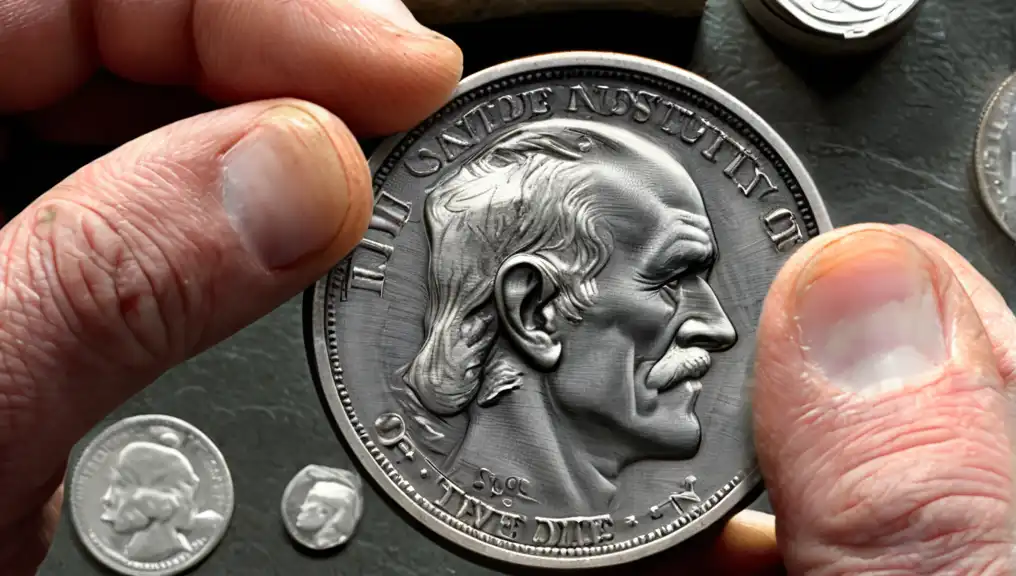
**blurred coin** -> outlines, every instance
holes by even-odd
[[[188,570],[206,558],[221,540],[230,521],[234,505],[233,483],[224,457],[208,437],[189,423],[173,417],[160,415],[142,415],[124,419],[105,429],[85,449],[72,474],[71,507],[75,530],[90,553],[102,563],[117,572],[132,576],[168,576]]]
[[[850,54],[875,50],[885,46],[894,41],[906,30],[916,17],[921,0],[743,0],[746,11],[767,32],[786,44],[808,52],[825,54],[832,53]]]
[[[339,546],[348,541],[353,534],[362,515],[364,505],[361,480],[355,472],[317,465],[308,465],[291,480],[283,494],[281,510],[284,524],[291,537],[301,545],[314,550],[325,550]]]
[[[1007,79],[993,95],[983,113],[975,144],[975,172],[980,195],[989,212],[1004,232],[1016,240],[1016,74]]]

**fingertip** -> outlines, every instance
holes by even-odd
[[[461,80],[463,71],[463,53],[457,44],[443,36],[434,39],[427,49],[413,60],[405,63],[406,68],[414,67],[413,84],[406,93],[393,92],[393,97],[397,99],[387,110],[378,109],[376,115],[367,116],[362,120],[355,116],[357,120],[356,133],[368,136],[384,135],[409,130],[445,105]]]
[[[785,570],[776,540],[775,519],[771,514],[745,509],[733,516],[708,542],[696,541],[690,542],[687,548],[681,548],[671,554],[664,555],[656,564],[660,567],[650,572],[660,576],[676,574],[735,574],[739,576],[756,576],[784,574]]]
[[[272,102],[257,118],[249,131],[223,154],[222,198],[228,219],[248,250],[268,270],[277,272],[290,271],[318,274],[334,261],[322,262],[350,249],[357,240],[370,195],[369,175],[366,160],[356,141],[342,121],[320,106],[296,99],[281,99]]]
[[[0,75],[4,89],[0,91],[0,112],[23,112],[41,109],[55,103],[81,86],[98,66],[93,43],[89,3],[64,0],[41,0],[29,2],[20,1],[0,3]]]
[[[334,241],[321,256],[327,262],[334,263],[345,257],[363,237],[369,224],[373,206],[373,193],[372,180],[367,159],[355,136],[342,120],[322,107],[308,102],[301,102],[300,106],[318,119],[328,135],[341,163],[345,168],[345,189],[347,197],[345,210]]]
[[[425,29],[413,30],[396,25],[375,11],[365,10],[359,3],[348,1],[302,0],[294,3],[220,1],[196,4],[194,16],[194,38],[200,69],[200,90],[217,99],[230,101],[292,96],[319,103],[342,118],[352,131],[360,135],[378,135],[406,130],[440,107],[448,99],[462,73],[462,52],[450,39]]]
[[[935,493],[923,513],[943,524],[959,526],[973,538],[996,533],[995,514],[982,526],[970,525],[955,504],[942,504],[957,486],[973,486],[995,497],[1006,497],[1007,459],[1000,456],[1005,445],[1000,380],[990,344],[973,304],[949,265],[923,236],[898,226],[864,224],[837,230],[806,244],[790,259],[774,284],[759,326],[754,405],[755,437],[759,460],[780,524],[781,547],[792,572],[852,562],[875,569],[887,565],[908,565],[896,546],[955,554],[977,551],[958,541],[940,546],[932,540],[936,523],[915,525],[908,522],[913,513],[908,504]],[[866,549],[884,548],[874,560],[852,556],[852,545]]]

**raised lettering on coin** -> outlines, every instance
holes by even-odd
[[[744,503],[759,487],[744,394],[758,315],[770,282],[795,248],[829,226],[812,181],[787,146],[745,106],[698,77],[652,61],[617,55],[565,54],[516,61],[466,80],[451,103],[413,131],[390,140],[372,159],[379,210],[399,199],[399,227],[374,228],[352,257],[352,275],[341,265],[316,287],[310,313],[315,361],[329,410],[374,480],[426,526],[472,550],[508,562],[540,567],[601,566],[627,562],[681,542]],[[374,270],[376,282],[357,281],[356,267]]]

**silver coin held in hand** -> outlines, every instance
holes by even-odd
[[[362,516],[364,504],[361,480],[355,472],[317,465],[308,465],[293,477],[284,492],[281,505],[282,518],[287,531],[296,542],[312,550],[326,550],[343,545],[352,537]]]
[[[996,222],[1009,237],[1016,240],[1016,74],[1009,77],[992,96],[983,113],[975,144],[975,172],[981,198],[987,209]]]
[[[73,525],[79,537],[92,555],[114,571],[131,576],[169,576],[191,569],[209,555],[221,540],[230,522],[234,506],[233,484],[226,462],[219,450],[206,435],[190,424],[177,418],[161,415],[142,415],[124,419],[103,430],[84,450],[73,472],[70,493]]]
[[[647,59],[603,53],[560,53],[508,62],[465,79],[449,104],[411,132],[392,138],[372,157],[376,202],[370,227],[357,249],[316,286],[308,303],[314,367],[328,407],[343,434],[376,483],[426,527],[472,551],[519,565],[565,568],[617,565],[674,546],[749,503],[760,488],[746,391],[758,317],[771,280],[797,247],[831,226],[811,179],[785,142],[752,111],[716,86],[691,73]]]

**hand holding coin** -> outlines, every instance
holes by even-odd
[[[0,114],[22,113],[25,127],[48,137],[84,140],[121,132],[125,119],[151,120],[169,100],[152,85],[188,86],[209,97],[240,104],[175,122],[132,141],[74,173],[5,224],[0,234],[5,253],[0,316],[0,569],[5,576],[33,575],[48,548],[62,499],[62,484],[68,451],[100,419],[171,366],[212,345],[291,298],[324,273],[359,240],[369,220],[371,192],[366,161],[351,133],[378,134],[407,129],[445,101],[461,74],[461,53],[453,42],[420,26],[398,1],[345,1],[141,2],[42,0],[0,4]],[[138,467],[128,462],[117,469],[124,473],[124,492],[172,490],[131,473]],[[196,509],[184,532],[166,524],[168,540],[193,539],[207,510]],[[149,543],[123,553],[148,561],[175,550],[176,545]],[[128,530],[128,516],[108,514],[108,524]],[[101,65],[121,77],[98,76],[76,92]],[[186,460],[166,457],[183,478]],[[104,488],[85,504],[98,510]],[[121,499],[115,490],[104,498],[115,505]]]
[[[174,123],[135,140],[76,172],[0,229],[5,256],[0,314],[0,564],[9,576],[34,574],[49,545],[62,497],[61,482],[69,448],[97,421],[168,368],[219,341],[294,295],[328,270],[361,238],[370,214],[370,179],[364,159],[345,125],[360,133],[386,133],[408,128],[445,101],[458,77],[462,56],[451,41],[420,28],[398,4],[333,0],[127,3],[98,0],[86,19],[70,0],[0,3],[0,21],[18,23],[0,29],[0,111],[11,113],[48,108],[67,117],[88,102],[67,97],[100,63],[130,81],[190,85],[211,96],[245,103]],[[1002,298],[965,260],[938,240],[911,228],[867,225],[830,232],[797,249],[770,289],[758,330],[754,419],[761,466],[778,518],[742,512],[712,541],[660,555],[657,573],[721,573],[814,572],[1001,573],[1012,564],[1012,459],[1005,424],[1016,359],[1016,322]],[[125,451],[116,473],[131,474],[134,456],[158,448],[166,466],[186,476],[187,466],[172,451],[178,440],[153,433],[151,441]],[[194,532],[225,519],[217,511],[195,508],[185,528]],[[313,532],[312,505],[339,500],[309,484],[304,525]],[[93,127],[122,114],[108,100],[87,109]],[[137,554],[157,556],[169,548],[146,538]],[[115,489],[103,497],[114,503],[123,499]]]

